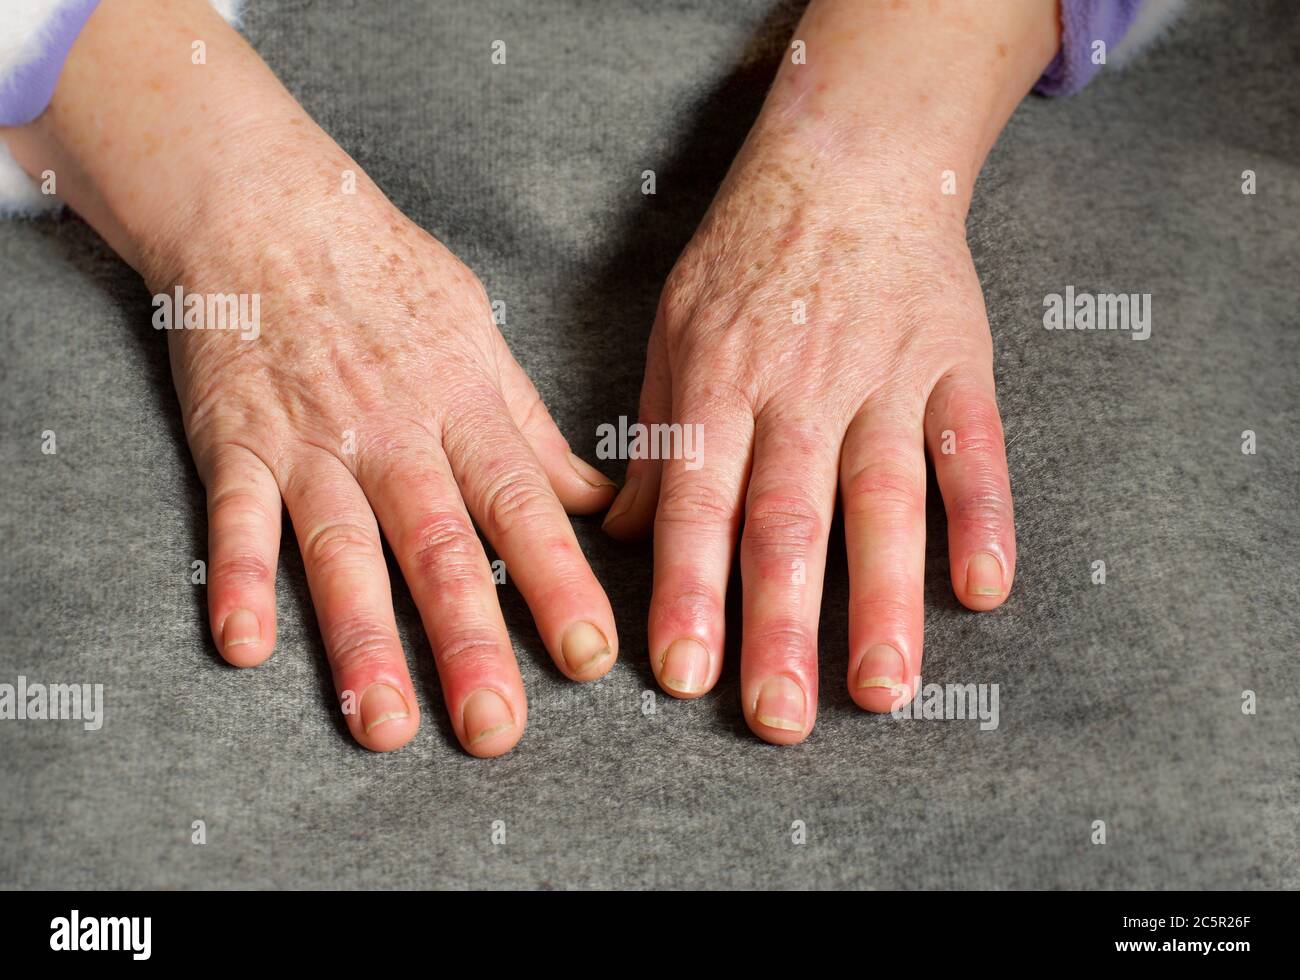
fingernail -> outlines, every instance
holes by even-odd
[[[602,526],[622,517],[632,508],[636,498],[641,480],[640,476],[632,476],[627,481],[617,496],[606,516]]]
[[[615,487],[614,482],[598,470],[571,452],[568,458],[572,467],[579,476],[587,483],[596,488]]]
[[[782,675],[778,675],[768,679],[762,686],[756,703],[755,716],[760,723],[769,727],[789,731],[803,731],[806,708],[806,698],[803,690],[794,680]]]
[[[365,732],[369,734],[376,727],[388,721],[408,717],[409,713],[405,700],[395,688],[383,683],[375,683],[368,688],[362,698],[360,713]]]
[[[222,650],[228,650],[233,647],[258,643],[261,639],[260,623],[254,613],[246,609],[238,609],[227,616],[222,627]]]
[[[484,688],[476,691],[469,696],[465,702],[463,710],[464,728],[469,744],[473,744],[513,728],[515,723],[512,711],[504,699],[495,691]]]
[[[703,692],[708,678],[710,661],[708,649],[695,639],[682,638],[673,642],[668,648],[661,663],[660,680],[664,686],[679,693],[690,694]]]
[[[861,660],[857,674],[857,688],[884,688],[900,695],[904,689],[905,664],[901,653],[888,644],[876,644],[867,649]]]
[[[609,643],[601,631],[589,622],[578,622],[571,625],[564,633],[561,644],[563,657],[570,670],[579,675],[610,654]]]
[[[992,553],[980,552],[970,558],[967,571],[967,592],[972,595],[991,596],[1003,595],[1003,572],[1001,562]]]

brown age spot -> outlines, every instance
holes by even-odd
[[[999,42],[996,46],[997,54],[999,58],[1004,58],[1007,56],[1008,50],[1006,43]]]

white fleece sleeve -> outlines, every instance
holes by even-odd
[[[18,125],[35,117],[46,105],[72,43],[100,0],[0,0],[3,9],[0,13],[0,124]],[[36,214],[57,209],[63,204],[56,196],[43,194],[39,183],[27,175],[12,157],[4,140],[0,138],[0,217]],[[208,0],[227,22],[236,23],[242,0]]]
[[[1138,53],[1162,39],[1170,30],[1177,19],[1181,16],[1186,0],[1145,0],[1123,40],[1112,50],[1112,63],[1118,67],[1123,67],[1131,63]]]

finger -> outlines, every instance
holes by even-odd
[[[427,453],[387,459],[373,467],[363,464],[360,472],[363,486],[395,554],[421,615],[434,655],[453,729],[465,750],[481,758],[504,754],[520,740],[526,724],[527,704],[522,680],[499,605],[488,559],[464,505],[449,465],[439,448],[429,444]]]
[[[388,751],[406,744],[419,728],[418,706],[395,625],[389,580],[378,528],[365,497],[348,469],[334,457],[319,453],[295,461],[284,484],[284,498],[294,525],[333,678],[348,727],[358,742],[375,751]]]
[[[959,600],[969,608],[980,611],[993,609],[1004,601],[1012,585],[1015,563],[1014,519],[1002,427],[991,376],[987,372],[958,370],[943,377],[929,396],[925,425],[926,437],[947,512],[950,561],[953,588]]]
[[[731,390],[682,387],[672,413],[675,428],[650,429],[657,454],[663,459],[654,528],[654,582],[650,605],[648,635],[652,670],[664,691],[680,698],[696,698],[712,688],[720,675],[725,641],[725,598],[738,534],[753,437],[752,407]]]
[[[633,540],[641,538],[650,531],[657,507],[662,470],[661,460],[654,458],[642,457],[629,460],[623,487],[611,506],[603,524],[604,530],[618,540]],[[670,414],[672,390],[668,361],[662,338],[662,329],[657,321],[648,345],[646,370],[640,398],[638,422],[645,427],[667,422]]]
[[[281,529],[281,498],[275,478],[256,455],[243,447],[230,445],[216,451],[208,464],[207,490],[209,534],[208,600],[211,628],[222,657],[234,666],[253,667],[265,661],[274,649],[276,633],[275,580]]]
[[[924,622],[924,595],[926,470],[920,409],[910,415],[870,404],[850,423],[841,457],[841,487],[850,583],[848,684],[852,699],[866,710],[884,712],[910,701],[921,668]]]
[[[590,514],[609,506],[617,487],[612,480],[572,451],[568,442],[558,428],[530,379],[513,360],[503,373],[503,393],[512,418],[540,463],[555,494],[566,511],[571,514]]]
[[[758,737],[777,744],[789,744],[803,740],[814,726],[817,704],[817,632],[829,529],[833,513],[841,432],[815,417],[784,418],[764,413],[756,422],[753,469],[747,494],[740,566],[744,586],[741,685],[745,718]]]
[[[600,677],[611,668],[617,654],[617,638],[610,604],[586,561],[569,520],[526,441],[515,426],[497,392],[488,391],[464,400],[458,414],[448,420],[442,442],[468,509],[504,561],[508,577],[514,581],[530,607],[546,647],[562,672],[571,679],[585,681]]]

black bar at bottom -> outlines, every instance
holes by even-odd
[[[944,892],[654,894],[532,893],[2,892],[0,896],[0,949],[7,967],[37,961],[43,966],[151,968],[179,965],[391,969],[409,957],[422,957],[431,969],[490,953],[494,973],[504,961],[554,966],[558,957],[578,956],[590,966],[602,961],[608,971],[711,954],[731,963],[784,952],[794,963],[832,951],[878,968],[907,968],[966,961],[971,967],[1005,963],[1124,963],[1206,964],[1217,970],[1262,953],[1273,962],[1289,962],[1295,949],[1293,894],[1239,892],[1191,893]]]

